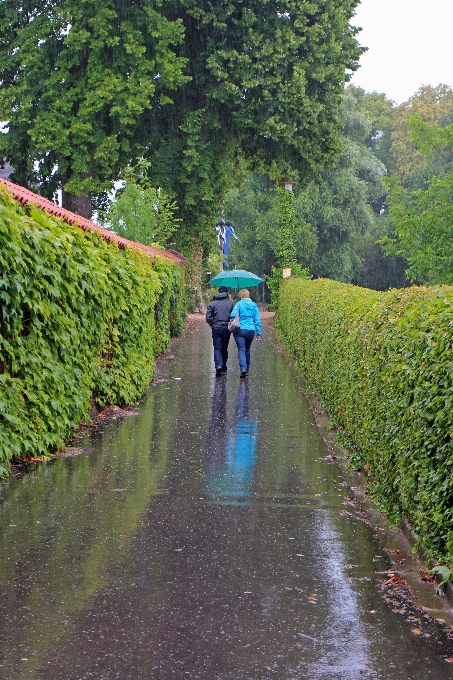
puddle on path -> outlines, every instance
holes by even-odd
[[[4,680],[41,679],[164,680],[188,678],[207,680],[352,680],[363,678],[418,680],[453,680],[453,668],[443,658],[453,656],[453,642],[419,611],[404,608],[377,586],[386,579],[390,563],[381,543],[350,505],[342,505],[350,493],[337,466],[323,459],[327,454],[306,404],[284,359],[268,341],[253,345],[251,374],[246,382],[240,382],[233,340],[228,378],[214,378],[209,329],[203,322],[191,322],[185,339],[175,347],[175,359],[164,367],[166,381],[157,384],[138,408],[142,416],[111,421],[73,444],[86,450],[84,455],[57,460],[9,482],[0,491],[0,676]]]

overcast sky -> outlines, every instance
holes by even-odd
[[[383,92],[398,104],[406,100],[416,92],[421,85],[436,85],[444,83],[453,87],[453,0],[362,0],[351,23],[364,29],[357,35],[360,44],[370,49],[361,57],[361,67],[351,80],[352,84],[362,87],[367,91]]]

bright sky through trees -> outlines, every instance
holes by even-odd
[[[370,49],[360,58],[361,68],[353,75],[352,83],[369,91],[383,92],[398,104],[406,100],[416,92],[421,85],[436,85],[444,83],[453,87],[453,0],[363,0],[350,24],[363,28],[358,37],[360,44]]]

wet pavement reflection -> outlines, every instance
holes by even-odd
[[[453,668],[444,658],[453,656],[453,641],[420,610],[397,606],[379,585],[388,579],[389,560],[372,528],[347,504],[350,492],[337,465],[326,460],[327,453],[304,398],[265,323],[263,343],[253,345],[250,378],[241,381],[232,350],[228,377],[215,378],[209,328],[201,321],[192,321],[182,342],[175,347],[175,360],[166,362],[163,378],[137,407],[138,415],[110,421],[78,441],[85,453],[44,465],[8,482],[0,491],[0,679],[190,679],[212,680],[350,680],[364,678],[419,680],[453,678]]]

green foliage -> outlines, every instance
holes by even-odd
[[[280,288],[284,280],[283,277],[283,270],[276,267],[272,267],[271,276],[267,277],[266,282],[271,294],[271,304],[269,308],[273,309],[277,308],[279,299]],[[291,277],[301,278],[306,280],[310,279],[309,270],[306,268],[301,267],[301,265],[295,262],[291,268]]]
[[[453,172],[451,169],[441,177],[433,177],[425,183],[425,188],[410,192],[402,186],[393,178],[389,184],[391,188],[389,214],[393,224],[394,236],[382,240],[387,252],[405,257],[409,264],[407,274],[412,281],[416,280],[431,284],[453,284],[453,206],[452,202],[453,184]],[[439,130],[415,118],[412,122],[413,135],[419,146],[426,154],[441,153],[445,149],[451,154],[453,150],[453,124]]]
[[[451,581],[453,575],[453,571],[444,565],[440,565],[435,567],[430,571],[434,575],[439,575],[442,579],[438,586],[435,593],[440,594],[444,586]]]
[[[278,289],[278,282],[281,277],[281,266],[277,266],[277,252],[282,243],[281,238],[281,212],[280,197],[268,175],[260,173],[250,173],[240,189],[231,190],[227,195],[225,206],[226,213],[234,224],[239,236],[239,241],[230,241],[229,264],[266,276],[266,285],[270,288],[275,280]],[[316,250],[317,238],[313,228],[305,222],[296,214],[291,225],[292,236],[297,260],[292,267],[294,272],[298,266],[305,268]],[[286,193],[282,196],[291,202],[291,219],[294,214],[293,210],[294,198],[286,197],[290,192],[282,189]]]
[[[453,90],[448,85],[440,84],[436,87],[423,86],[411,97],[393,110],[392,116],[391,135],[392,140],[389,157],[388,169],[391,176],[395,175],[405,187],[415,188],[414,181],[420,173],[426,173],[427,160],[426,155],[417,143],[412,133],[411,121],[415,117],[435,128],[441,128],[453,122]],[[437,168],[433,167],[434,175],[441,169],[442,163]]]
[[[118,234],[130,240],[148,245],[159,246],[165,246],[178,227],[179,220],[174,217],[176,205],[162,190],[152,187],[148,178],[145,174],[149,164],[142,160],[134,167],[127,167],[123,174],[124,186],[116,191],[114,199],[108,203],[107,209],[99,213],[99,219],[104,226],[111,228]]]
[[[282,270],[276,267],[272,266],[271,275],[267,277],[266,282],[270,292],[271,298],[271,309],[275,309],[276,305],[278,304],[280,287],[283,281]]]
[[[0,298],[2,305],[0,337],[0,462],[4,467],[11,458],[42,454],[63,447],[65,439],[86,417],[93,394],[100,406],[109,403],[133,403],[145,392],[154,374],[154,357],[168,345],[170,334],[169,314],[171,310],[175,333],[182,330],[181,276],[176,266],[159,258],[152,259],[139,250],[119,249],[113,244],[108,244],[95,233],[85,232],[33,207],[22,209],[4,188],[0,188]]]
[[[212,242],[210,226],[226,190],[236,183],[243,156],[256,167],[274,167],[282,175],[292,166],[303,176],[312,175],[332,159],[339,150],[339,124],[337,112],[347,70],[356,70],[362,49],[354,38],[358,30],[348,25],[357,2],[353,0],[321,0],[248,3],[226,0],[173,0],[130,3],[117,0],[55,0],[45,7],[38,1],[3,0],[0,21],[0,119],[9,121],[9,132],[0,139],[0,157],[8,158],[16,170],[13,181],[39,187],[49,197],[60,187],[73,194],[101,193],[117,178],[122,168],[144,153],[151,159],[150,180],[177,200],[182,220],[176,245],[190,249],[195,238],[206,250]]]
[[[192,78],[173,95],[174,105],[163,110],[156,110],[150,122],[148,154],[151,161],[150,175],[153,183],[177,197],[182,223],[176,242],[184,251],[193,236],[208,249],[213,245],[212,223],[219,214],[220,205],[228,189],[239,184],[245,169],[244,158],[252,170],[265,169],[278,179],[295,168],[302,178],[317,172],[334,158],[340,147],[338,109],[347,69],[356,69],[361,51],[354,36],[357,31],[348,24],[357,3],[350,0],[314,0],[308,3],[287,0],[277,5],[272,1],[246,3],[227,0],[166,0],[160,10],[171,22],[178,16],[184,25],[185,39],[181,53],[187,60],[186,72]]]
[[[262,173],[248,173],[241,187],[228,192],[225,202],[225,213],[235,226],[240,241],[230,240],[230,249],[229,264],[261,274],[270,275],[272,265],[276,265],[276,255],[280,230],[279,215],[279,204],[275,189],[275,183],[266,175]],[[298,233],[296,228],[296,239]]]
[[[295,234],[297,222],[295,204],[295,198],[293,192],[289,191],[282,187],[277,187],[276,192],[278,198],[279,208],[279,225],[278,244],[276,253],[278,266],[283,267],[292,267],[296,261]]]
[[[108,189],[130,159],[140,155],[148,142],[143,120],[153,107],[164,108],[171,102],[169,94],[189,78],[181,73],[187,60],[175,54],[175,47],[183,40],[183,28],[180,20],[167,20],[153,0],[143,0],[139,3],[120,2],[116,0],[56,0],[50,3],[3,0],[0,17],[0,120],[9,121],[9,133],[0,137],[0,158],[8,158],[15,169],[13,180],[25,186],[37,186],[49,197],[60,187],[70,194],[83,195]]]
[[[426,550],[429,557],[448,564],[453,561],[453,419],[453,290],[449,288],[412,288],[381,293],[327,280],[307,281],[291,279],[282,285],[276,323],[285,348],[295,359],[343,435],[343,443],[348,447],[350,464],[369,470],[370,492],[382,510],[395,520],[405,515],[419,537],[419,546]]]
[[[311,181],[299,194],[297,200],[297,213],[301,219],[310,224],[316,231],[318,238],[317,250],[312,260],[307,263],[312,274],[316,277],[326,276],[349,283],[360,270],[362,264],[357,252],[357,243],[363,235],[372,230],[378,218],[374,209],[374,203],[379,212],[381,198],[385,192],[383,180],[386,170],[366,143],[373,125],[360,110],[356,101],[348,89],[343,99],[342,118],[344,122],[343,151],[334,166],[323,173],[323,183]]]
[[[407,284],[406,270],[408,263],[402,256],[390,253],[384,254],[383,240],[393,236],[392,225],[388,213],[374,220],[372,226],[363,234],[354,237],[354,249],[360,260],[360,267],[355,273],[352,283],[359,286],[379,290],[387,290],[391,288],[404,288]]]
[[[384,166],[375,154],[381,135],[379,129],[379,106],[383,105],[386,113],[388,101],[379,97],[372,107],[364,91],[349,87],[342,98],[341,117],[343,124],[343,150],[332,167],[322,173],[322,181],[297,182],[294,194],[296,204],[291,193],[279,188],[275,191],[270,179],[264,175],[250,174],[241,189],[229,192],[225,205],[226,213],[236,226],[241,242],[232,244],[231,259],[240,266],[269,275],[272,266],[282,267],[284,262],[296,261],[317,277],[324,276],[346,281],[359,280],[365,284],[384,289],[404,282],[404,264],[394,257],[386,259],[381,247],[374,242],[389,230],[388,221],[380,214],[385,204]],[[285,210],[285,225],[282,224],[282,210]],[[281,200],[287,201],[288,205],[282,208]],[[368,115],[367,106],[372,110]]]
[[[376,92],[368,93],[360,87],[351,85],[346,88],[346,96],[355,100],[356,105],[351,121],[346,107],[344,114],[345,126],[344,131],[345,135],[357,140],[357,135],[354,131],[357,127],[357,110],[363,118],[363,122],[360,126],[362,131],[366,130],[366,135],[361,134],[360,139],[386,167],[388,173],[391,166],[390,153],[392,142],[392,126],[394,110],[394,103],[387,98],[385,94]]]

